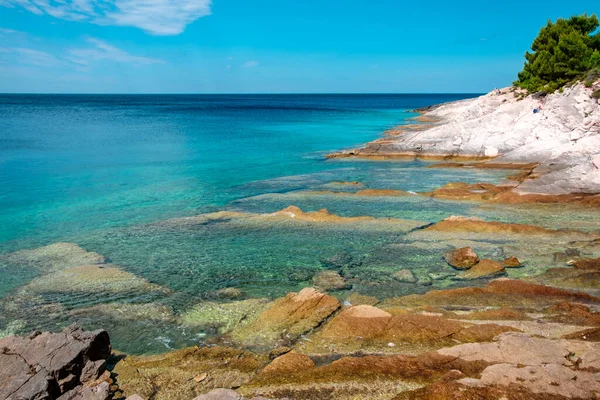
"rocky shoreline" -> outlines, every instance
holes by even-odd
[[[67,242],[1,255],[0,261],[41,273],[0,301],[0,316],[17,325],[20,312],[31,307],[40,310],[50,322],[60,317],[85,322],[100,315],[131,330],[131,321],[180,326],[184,335],[210,330],[214,335],[195,341],[199,345],[152,355],[128,355],[112,350],[107,331],[85,331],[73,325],[58,333],[33,333],[28,336],[10,335],[24,330],[17,326],[0,333],[0,399],[106,400],[110,399],[157,400],[372,399],[377,400],[600,399],[600,237],[597,232],[455,216],[432,222],[368,216],[339,216],[324,209],[310,212],[291,206],[268,214],[228,211],[163,221],[154,228],[194,230],[198,226],[229,223],[258,230],[275,226],[362,229],[378,234],[380,228],[394,232],[403,239],[384,245],[374,261],[395,260],[393,272],[372,268],[376,275],[361,274],[362,261],[344,252],[319,261],[322,267],[295,271],[299,289],[279,298],[253,298],[234,286],[212,288],[190,306],[175,311],[170,305],[152,301],[174,294],[169,289],[124,269],[104,256]],[[600,161],[596,167],[600,106],[581,85],[547,97],[542,115],[529,113],[538,100],[507,89],[493,95],[427,108],[419,118],[419,123],[401,127],[361,149],[333,154],[331,158],[362,157],[377,160],[411,158],[442,161],[431,168],[491,168],[515,170],[514,175],[499,184],[479,183],[452,183],[425,193],[366,187],[359,182],[332,182],[329,192],[311,192],[307,195],[346,196],[353,198],[411,196],[434,199],[470,201],[485,204],[559,203],[587,207],[600,206]],[[422,255],[423,268],[407,268],[397,261],[399,254],[424,248],[435,253],[443,268],[432,267]],[[363,289],[379,286],[410,289],[380,297]],[[129,293],[139,293],[144,302],[127,302]],[[69,301],[52,301],[58,294]]]
[[[279,299],[239,299],[233,288],[222,295],[232,299],[218,304],[206,300],[186,314],[187,323],[215,324],[220,333],[202,345],[150,356],[133,356],[111,351],[107,331],[85,332],[74,326],[56,334],[35,332],[28,337],[10,336],[0,339],[0,399],[8,399],[216,399],[499,399],[595,399],[600,393],[600,260],[584,254],[599,254],[597,234],[548,229],[535,226],[482,221],[474,218],[454,217],[418,229],[414,234],[434,240],[458,235],[465,239],[484,234],[498,238],[507,237],[568,240],[565,252],[551,255],[556,267],[522,279],[505,278],[511,270],[529,269],[521,260],[527,254],[517,248],[511,257],[484,258],[481,251],[462,246],[439,254],[449,266],[446,274],[429,275],[429,279],[470,281],[466,286],[382,299],[348,291],[343,299],[332,295],[352,282],[344,267],[351,260],[331,259],[329,269],[313,277],[314,288],[308,287]],[[299,223],[355,223],[324,212],[306,213],[290,207],[282,212],[253,218],[300,219]],[[73,256],[55,260],[59,263],[106,263],[102,256],[62,244]],[[396,279],[412,285],[427,284],[410,270],[397,270]],[[98,264],[107,277],[93,276],[95,285],[114,284],[111,267]],[[71,285],[80,286],[80,267],[74,266],[76,276],[59,272]],[[42,249],[38,254],[56,254],[56,249]],[[116,275],[128,282],[136,282],[132,277]]]
[[[600,154],[597,149],[600,142],[600,104],[592,95],[593,91],[600,87],[600,80],[588,87],[578,83],[560,93],[524,96],[516,88],[508,88],[473,99],[444,104],[420,111],[422,115],[415,119],[422,124],[404,125],[386,132],[385,136],[368,144],[362,148],[330,154],[328,158],[365,158],[377,160],[396,159],[419,159],[431,161],[444,161],[446,167],[452,163],[458,167],[514,169],[525,169],[531,172],[528,177],[512,184],[510,190],[517,195],[544,195],[548,197],[573,194],[600,194]],[[533,109],[541,106],[541,112],[533,113]],[[564,198],[557,197],[555,202],[565,202]]]

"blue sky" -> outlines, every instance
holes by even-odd
[[[435,92],[485,92],[511,83],[522,66],[524,53],[541,27],[548,20],[584,13],[600,12],[598,0],[467,1],[329,0],[86,0],[0,0],[0,92],[137,93],[356,92],[430,93]]]

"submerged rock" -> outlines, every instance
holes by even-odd
[[[486,278],[496,276],[503,273],[505,270],[504,266],[501,264],[492,260],[487,259],[483,259],[477,264],[473,267],[464,272],[457,277],[460,279],[473,279]]]
[[[109,397],[109,382],[110,374],[105,374],[106,360],[111,354],[110,340],[106,330],[85,331],[77,327],[70,327],[59,333],[34,333],[27,337],[9,336],[0,340],[0,399],[50,399],[59,398],[63,400],[79,399],[104,400]],[[102,374],[103,379],[99,380]]]
[[[353,286],[346,282],[342,276],[338,273],[334,271],[322,271],[313,277],[313,284],[316,288],[327,291],[334,290],[342,290],[349,289]]]
[[[522,267],[522,264],[517,257],[513,256],[503,260],[503,265],[508,268],[517,268]]]
[[[399,281],[401,282],[410,283],[415,283],[419,280],[411,270],[405,268],[397,271],[394,274],[394,278]]]
[[[444,256],[444,260],[450,265],[458,269],[468,269],[474,266],[479,262],[479,258],[475,252],[471,247],[464,247],[447,252]]]

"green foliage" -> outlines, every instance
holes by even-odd
[[[593,34],[600,25],[597,15],[588,16],[585,14],[581,16],[574,16],[569,19],[558,19],[555,24],[550,21],[543,27],[531,46],[532,51],[525,54],[526,61],[523,69],[518,75],[515,85],[533,92],[541,90],[552,92],[570,82],[581,78],[590,70],[600,65],[600,33]]]
[[[600,99],[600,89],[598,89],[594,91],[592,95],[595,99]]]

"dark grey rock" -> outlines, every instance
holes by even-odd
[[[36,332],[26,337],[11,336],[0,339],[0,400],[29,400],[72,399],[63,395],[69,394],[74,399],[104,399],[109,396],[109,384],[83,388],[80,383],[95,380],[105,369],[106,359],[112,353],[108,334],[102,330],[87,332],[78,327],[72,326],[59,333]],[[106,386],[106,396],[102,397],[104,392]]]

